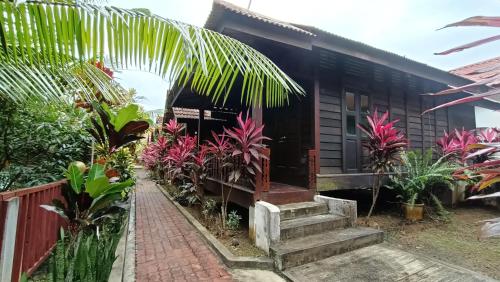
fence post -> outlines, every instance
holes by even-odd
[[[10,282],[12,277],[12,272],[14,257],[14,252],[16,241],[17,225],[18,221],[19,203],[19,197],[14,197],[8,200],[4,232],[3,236],[1,253],[0,258],[0,282]]]

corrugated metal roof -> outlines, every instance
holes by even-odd
[[[211,22],[215,19],[212,16],[214,11],[220,8],[251,18],[256,19],[260,21],[274,25],[297,32],[312,36],[316,36],[314,34],[308,31],[302,29],[290,23],[271,18],[267,16],[254,12],[244,8],[222,0],[214,0],[213,3],[212,12],[207,21],[206,26],[210,26]]]

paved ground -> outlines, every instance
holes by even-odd
[[[352,282],[363,281],[426,281],[430,282],[437,281],[445,282],[452,281],[468,282],[477,281],[497,281],[487,277],[460,267],[443,263],[438,261],[408,253],[398,249],[393,248],[384,243],[377,245],[364,248],[341,255],[332,257],[319,261],[296,267],[286,270],[285,273],[292,281],[348,281]]]
[[[147,179],[143,170],[138,170],[138,178],[136,200],[136,281],[233,281],[232,277],[218,258],[206,244],[197,232],[182,215],[155,186],[153,182]]]

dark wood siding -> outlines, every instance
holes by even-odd
[[[341,102],[341,89],[338,76],[336,74],[338,67],[337,57],[331,52],[322,51],[319,55],[319,61],[320,100],[319,106],[320,110],[320,173],[324,174],[337,173],[342,173],[342,125]]]
[[[420,95],[423,93],[434,92],[447,87],[437,83],[390,69],[384,66],[369,64],[359,59],[347,57],[332,52],[321,50],[319,54],[320,108],[319,114],[320,124],[320,174],[343,173],[349,165],[343,162],[349,160],[344,155],[343,149],[349,148],[354,152],[354,144],[347,144],[342,127],[343,121],[342,100],[344,91],[354,89],[369,95],[371,109],[377,109],[381,113],[389,111],[391,120],[400,119],[396,126],[408,137],[410,149],[422,151],[431,148],[435,148],[437,139],[441,137],[444,131],[465,125],[466,128],[474,125],[474,108],[470,106],[464,106],[459,110],[441,109],[421,116],[423,111],[446,101],[433,97]],[[360,159],[363,166],[367,165],[367,153],[363,151],[357,151]],[[458,122],[452,122],[454,118]]]

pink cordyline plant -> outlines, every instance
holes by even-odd
[[[178,178],[182,179],[185,175],[185,171],[188,165],[192,160],[197,143],[197,138],[188,135],[179,137],[176,143],[172,145],[168,152],[167,156],[164,158],[164,162],[168,162],[172,168],[172,181]]]
[[[407,147],[408,142],[404,135],[393,126],[400,120],[396,120],[388,122],[389,115],[388,110],[380,116],[379,115],[376,108],[373,114],[367,116],[368,122],[368,127],[362,124],[358,124],[357,127],[367,135],[367,140],[362,144],[369,151],[371,167],[374,174],[374,179],[372,189],[372,204],[366,219],[369,220],[375,206],[379,194],[381,183],[381,178],[383,174],[389,171],[396,162],[399,162],[399,154]]]
[[[489,143],[498,142],[499,140],[499,135],[500,135],[497,129],[493,128],[485,128],[478,131],[477,138],[479,142],[484,143]]]
[[[163,163],[162,162],[168,153],[169,147],[169,142],[164,136],[160,136],[156,142],[152,142],[147,145],[142,154],[141,158],[147,168],[152,171],[156,171],[160,173],[163,171],[162,167]]]
[[[262,154],[261,150],[264,146],[262,141],[271,139],[262,135],[264,125],[259,126],[249,117],[247,112],[246,118],[243,118],[243,114],[241,112],[237,117],[237,124],[238,126],[231,129],[224,128],[224,132],[232,139],[232,156],[238,163],[234,165],[229,181],[237,183],[241,175],[249,176],[251,175],[255,175],[256,171],[261,172],[260,160],[267,157]],[[251,177],[247,179],[251,181]]]
[[[165,125],[165,129],[170,136],[170,138],[172,142],[176,142],[179,137],[184,129],[184,125],[179,124],[176,120],[172,119],[167,123]]]

